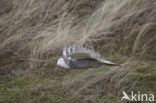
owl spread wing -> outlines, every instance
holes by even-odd
[[[66,58],[67,54],[67,48],[66,45],[63,49],[63,56],[65,56]]]
[[[67,46],[65,47],[64,47],[63,51],[63,55],[69,57],[77,59],[88,58],[99,59],[100,58],[100,54],[98,53],[96,53],[92,50],[85,48],[81,46]]]
[[[72,63],[73,64],[69,64],[73,67],[73,66],[78,68],[78,67],[82,68],[80,67],[86,67],[84,68],[88,67],[87,68],[91,66],[92,67],[99,67],[101,63],[102,64],[112,66],[119,66],[119,65],[110,61],[105,60],[101,58],[100,59],[100,54],[98,53],[96,53],[92,50],[85,48],[81,46],[65,46],[63,49],[63,55],[66,60],[67,58],[67,62],[69,62],[71,59]],[[74,66],[75,65],[77,66]]]

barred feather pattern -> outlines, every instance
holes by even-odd
[[[91,50],[78,45],[79,46],[75,46],[71,47],[73,46],[68,46],[64,47],[63,54],[63,55],[67,56],[71,56],[73,54],[81,53],[86,54],[90,56],[90,58],[96,59],[100,59],[100,57],[101,57],[99,53],[95,53],[95,52]]]
[[[94,51],[83,47],[78,45],[79,46],[65,46],[63,49],[63,55],[62,57],[58,59],[57,64],[58,65],[65,68],[79,68],[77,69],[86,68],[97,68],[104,65],[115,66],[119,66],[119,65],[110,61],[105,60],[101,58],[99,53],[95,53]],[[71,56],[74,54],[78,54],[78,57],[80,57],[80,55],[84,56],[84,57],[80,59],[81,58],[76,58],[76,59]],[[90,57],[85,57],[86,55]],[[86,54],[84,55],[81,54]]]

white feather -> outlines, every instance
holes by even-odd
[[[98,53],[96,53],[92,50],[86,48],[82,48],[84,47],[77,45],[79,46],[75,46],[71,47],[72,46],[67,47],[67,51],[68,51],[66,55],[69,56],[73,56],[73,57],[77,55],[81,55],[79,56],[83,55],[85,57],[83,58],[88,57],[96,59],[100,59],[100,54]]]
[[[70,68],[67,64],[67,62],[66,64],[63,58],[59,58],[57,62],[57,65],[61,66],[65,68]]]

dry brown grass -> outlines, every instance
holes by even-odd
[[[74,93],[73,98],[80,99],[78,98],[84,98],[86,94],[89,100],[93,100],[95,103],[93,96],[98,97],[104,97],[115,93],[122,89],[120,86],[121,82],[126,80],[120,77],[124,74],[123,78],[129,72],[135,71],[138,65],[142,68],[146,67],[146,61],[151,71],[155,64],[149,63],[156,60],[156,20],[156,0],[84,0],[14,0],[0,0],[0,72],[1,76],[15,75],[18,76],[28,74],[32,71],[41,74],[41,76],[50,75],[54,75],[64,73],[61,77],[65,78],[67,74],[62,70],[56,67],[56,60],[61,55],[63,46],[70,44],[80,44],[96,50],[105,57],[116,62],[124,64],[120,67],[112,68],[107,72],[105,68],[100,71],[88,70],[68,71],[71,76],[78,74],[78,76],[71,80],[70,78],[63,79],[62,85],[64,85],[68,88],[72,88],[69,94]],[[79,80],[79,78],[85,81],[79,81],[75,85],[75,81]],[[133,58],[138,59],[133,62]],[[92,80],[88,79],[92,77]],[[140,61],[144,60],[144,62]]]
[[[156,67],[154,63],[142,62],[133,60],[133,61],[130,60],[128,61],[120,66],[121,67],[115,67],[110,70],[107,73],[106,68],[100,68],[102,69],[97,71],[95,70],[88,70],[82,73],[78,76],[74,77],[70,76],[68,78],[64,78],[64,80],[62,83],[62,87],[67,88],[64,90],[66,90],[64,95],[68,97],[69,96],[72,98],[73,102],[80,102],[95,103],[97,99],[106,99],[106,100],[110,97],[115,97],[117,103],[120,103],[121,95],[121,94],[123,90],[127,92],[128,93],[132,91],[138,91],[150,93],[151,92],[156,93],[152,91],[155,88],[156,84],[154,83],[156,79],[154,79],[156,75],[155,74],[156,71],[155,70]],[[110,100],[110,102],[113,102],[115,100]],[[143,84],[145,83],[148,83],[148,85]],[[153,71],[152,73],[150,72]]]
[[[154,45],[156,37],[155,36],[155,12],[155,2],[151,0],[148,2],[144,0],[123,0],[114,0],[105,1],[94,13],[93,10],[99,4],[100,0],[96,2],[92,1],[91,2],[85,1],[56,1],[37,1],[33,0],[23,1],[14,0],[9,2],[2,0],[2,5],[7,5],[9,10],[3,9],[1,11],[1,15],[2,19],[0,20],[1,32],[1,43],[0,45],[1,55],[5,55],[5,53],[9,52],[24,55],[28,57],[32,56],[54,53],[54,54],[62,49],[63,46],[69,44],[76,44],[78,43],[83,44],[87,44],[96,48],[100,51],[111,52],[118,52],[122,54],[129,55],[135,55],[151,57],[155,54],[155,45]],[[91,15],[91,9],[93,13]]]

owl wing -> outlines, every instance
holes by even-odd
[[[67,47],[66,45],[63,49],[63,56],[67,57]]]
[[[63,54],[69,57],[76,59],[88,58],[99,59],[100,58],[100,54],[99,53],[95,53],[94,51],[83,47],[78,45],[79,46],[70,46],[64,47],[64,50]]]

